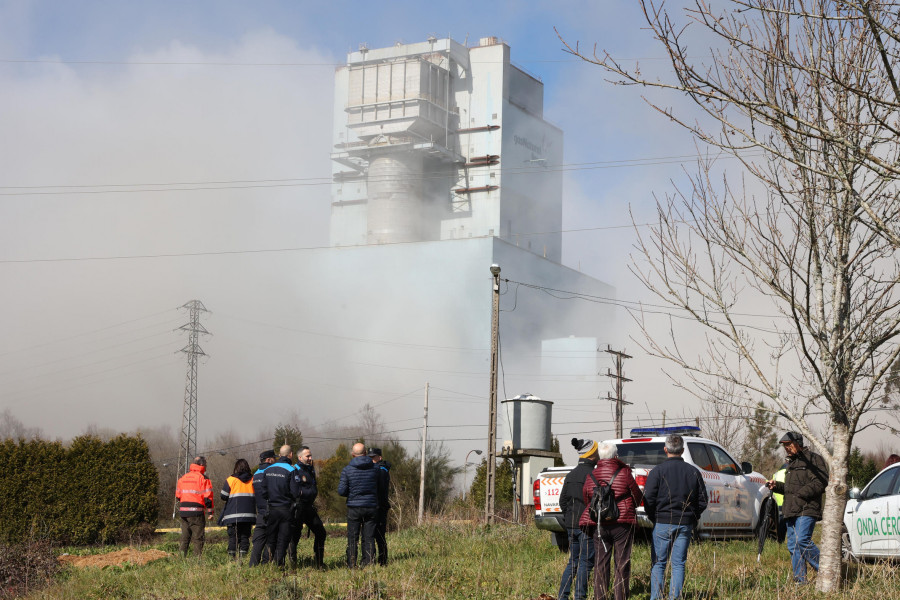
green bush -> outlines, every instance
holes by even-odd
[[[157,518],[157,499],[158,477],[156,469],[150,461],[149,449],[142,438],[121,435],[107,442],[92,436],[75,438],[67,448],[61,442],[12,440],[0,441],[0,459],[6,468],[6,477],[0,480],[0,520],[4,525],[0,532],[0,540],[11,543],[24,540],[32,536],[61,544],[107,543],[144,535],[148,526],[155,525]]]

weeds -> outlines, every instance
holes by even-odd
[[[29,540],[29,541],[13,544],[0,544],[0,598],[5,599],[19,596],[49,584],[58,570],[59,566],[49,543],[44,541]]]
[[[531,527],[501,524],[487,529],[472,523],[435,521],[421,527],[389,534],[390,564],[350,570],[345,567],[346,538],[330,536],[326,543],[326,570],[318,571],[308,568],[282,570],[273,565],[252,568],[232,562],[226,554],[224,537],[209,536],[201,561],[176,555],[141,566],[99,569],[67,569],[57,576],[55,585],[30,593],[30,598],[65,600],[133,598],[152,600],[214,599],[301,600],[466,600],[509,599],[530,600],[555,596],[566,557],[552,546],[548,535]],[[781,597],[802,600],[818,597],[812,586],[798,587],[790,583],[790,559],[783,545],[767,544],[761,564],[757,564],[755,542],[701,542],[690,547],[684,591],[685,600],[774,600]],[[848,579],[841,600],[900,599],[899,566],[893,563],[848,565]],[[650,590],[650,551],[647,542],[637,540],[632,555],[631,598],[647,600]],[[151,544],[156,549],[174,549],[176,536],[172,534]],[[299,551],[301,562],[311,554],[311,540],[302,540]]]

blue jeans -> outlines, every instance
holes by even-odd
[[[563,572],[558,596],[559,600],[568,600],[573,579],[575,579],[575,587],[574,600],[585,600],[587,593],[588,582],[593,565],[595,553],[592,536],[579,529],[568,529],[570,553],[569,560]]]
[[[672,568],[669,595],[670,600],[680,597],[684,581],[685,566],[688,548],[693,530],[693,525],[684,525],[657,523],[654,527],[652,536],[653,548],[653,557],[651,573],[651,600],[657,600],[662,598],[665,584],[665,573],[667,564],[671,558]]]
[[[816,521],[814,517],[806,516],[800,516],[786,518],[786,537],[787,547],[790,554],[794,581],[798,583],[806,583],[807,563],[815,570],[819,570],[819,550],[812,540],[812,534]]]

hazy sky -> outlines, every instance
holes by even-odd
[[[250,436],[292,409],[291,397],[327,386],[341,386],[333,374],[347,368],[338,361],[407,360],[382,352],[391,339],[353,341],[339,323],[322,321],[312,330],[293,326],[303,309],[304,285],[292,272],[293,249],[328,246],[328,229],[333,71],[361,42],[373,47],[424,40],[431,34],[471,42],[493,34],[509,43],[512,60],[545,82],[545,118],[565,131],[564,263],[617,287],[620,300],[650,300],[626,269],[634,238],[628,210],[640,221],[652,217],[653,193],[664,194],[694,151],[693,141],[639,101],[639,90],[610,86],[599,69],[564,53],[554,27],[568,40],[653,66],[665,64],[642,27],[633,0],[594,2],[318,3],[281,0],[266,2],[0,2],[0,357],[0,407],[53,436],[72,437],[90,424],[121,429],[168,424],[179,430],[186,358],[177,352],[187,341],[177,329],[188,317],[176,308],[197,297],[213,311],[202,322],[214,335],[201,343],[211,357],[201,365],[201,441],[229,428]],[[691,413],[692,398],[670,386],[658,361],[643,356],[629,336],[636,334],[622,311],[622,329],[603,341],[635,355],[626,365],[630,418]],[[415,424],[421,413],[421,395],[357,373],[342,399],[304,415],[308,425],[350,421],[364,403],[378,404],[387,421]],[[555,413],[554,422],[609,421],[609,404],[584,400]],[[329,368],[311,366],[310,339],[325,339],[344,348]],[[456,391],[487,390],[485,376],[449,384]],[[470,397],[471,424],[485,421],[482,408]],[[583,434],[611,438],[607,423]],[[580,427],[554,426],[564,440]]]

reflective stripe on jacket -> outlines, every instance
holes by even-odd
[[[213,494],[211,481],[205,474],[205,467],[200,465],[192,464],[188,473],[182,476],[177,482],[175,495],[180,504],[180,516],[186,517],[202,515],[204,510],[213,511]]]

